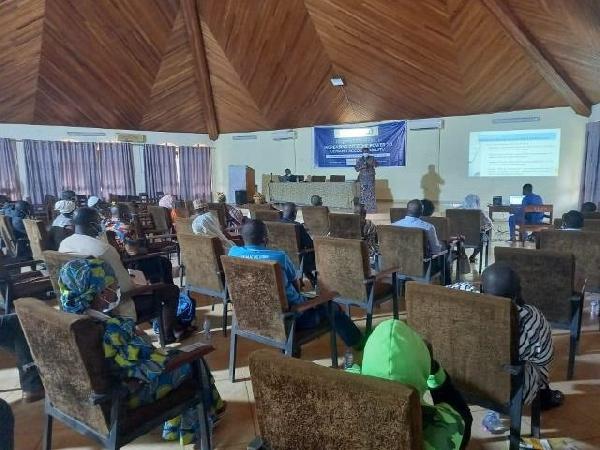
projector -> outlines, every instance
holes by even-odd
[[[493,199],[493,205],[496,206],[502,206],[502,196],[494,196]]]

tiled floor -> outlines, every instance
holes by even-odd
[[[600,448],[600,335],[598,329],[598,318],[591,316],[587,307],[585,313],[580,353],[576,361],[574,381],[566,381],[566,366],[569,340],[566,332],[555,332],[556,359],[551,370],[552,387],[563,391],[567,395],[564,406],[542,414],[542,437],[568,437],[574,439],[577,449]],[[220,329],[221,310],[219,305],[212,312],[207,299],[199,299],[197,313],[199,324],[207,313],[212,319],[213,330],[211,342],[218,349],[206,358],[215,376],[218,389],[229,406],[224,417],[215,430],[215,449],[244,449],[258,432],[252,388],[246,359],[250,353],[261,346],[245,340],[239,339],[237,381],[234,385],[228,381],[228,371],[229,341],[222,336]],[[27,405],[20,403],[21,393],[13,358],[4,353],[0,353],[0,396],[11,404],[16,418],[16,449],[21,450],[42,449],[43,401]],[[474,422],[469,449],[485,449],[508,448],[506,436],[493,436],[485,432],[480,425],[485,411],[478,407],[473,407]],[[55,422],[53,449],[100,449],[99,445]],[[320,340],[303,347],[302,358],[328,365],[329,341],[326,335]],[[179,449],[178,443],[166,443],[160,439],[159,429],[125,447],[131,449]],[[375,323],[391,316],[391,305],[385,304],[377,313]],[[526,415],[523,420],[523,429],[525,433],[529,430],[530,420]],[[189,342],[202,339],[197,333]],[[364,320],[356,320],[359,326],[364,328]],[[358,310],[352,317],[360,317]],[[474,272],[468,279],[478,276]],[[340,344],[340,356],[344,349]]]

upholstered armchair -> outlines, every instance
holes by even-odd
[[[329,232],[329,208],[325,206],[302,206],[301,209],[304,224],[308,232],[313,236],[326,236]]]

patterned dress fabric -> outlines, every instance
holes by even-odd
[[[360,186],[360,203],[364,205],[367,212],[376,212],[375,183],[375,168],[377,164],[374,157],[370,156],[366,157],[362,156],[358,160],[355,169],[359,172],[358,179]]]

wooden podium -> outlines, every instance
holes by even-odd
[[[229,165],[229,190],[227,196],[228,203],[236,203],[235,191],[245,190],[247,194],[247,201],[252,203],[255,192],[255,172],[253,168],[243,165]]]

